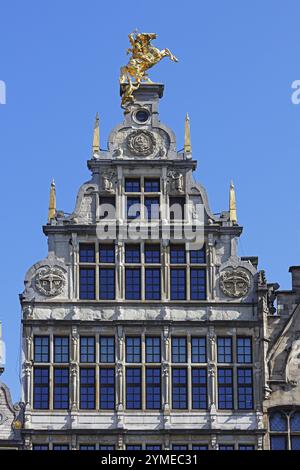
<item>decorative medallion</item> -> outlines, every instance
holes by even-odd
[[[40,268],[37,273],[35,277],[35,286],[37,291],[43,295],[48,297],[52,296],[56,296],[60,294],[64,287],[66,282],[64,272],[60,267],[56,266],[50,267],[52,266],[45,266]]]
[[[129,134],[127,138],[127,147],[131,154],[138,156],[147,156],[151,155],[154,151],[155,146],[156,142],[155,138],[151,132],[142,130],[138,130]]]
[[[220,287],[224,294],[230,297],[238,298],[245,296],[249,292],[250,286],[250,278],[248,274],[244,270],[238,269],[227,270],[222,272],[220,276]]]

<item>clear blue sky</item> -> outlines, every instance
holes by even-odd
[[[56,179],[58,207],[70,213],[73,209],[78,188],[90,176],[85,163],[90,156],[93,123],[96,110],[100,112],[102,147],[106,146],[108,133],[122,118],[118,83],[119,67],[126,62],[127,34],[134,29],[158,33],[157,46],[170,48],[180,61],[177,65],[165,60],[152,71],[151,78],[165,83],[165,95],[160,107],[161,119],[176,131],[178,148],[182,148],[184,116],[188,110],[191,120],[193,155],[198,161],[197,177],[207,189],[212,210],[216,212],[227,209],[229,181],[233,177],[236,187],[239,221],[244,227],[240,245],[240,255],[259,255],[260,269],[266,269],[269,281],[278,281],[283,289],[290,288],[289,266],[299,264],[300,244],[299,190],[300,107],[291,103],[291,83],[300,77],[299,45],[300,41],[300,3],[296,0],[259,0],[129,1],[19,0],[1,1],[0,56],[0,77],[7,85],[7,104],[0,105],[1,203],[1,227],[0,312],[7,349],[7,369],[2,378],[12,389],[14,400],[19,398],[18,372],[19,368],[20,309],[18,295],[22,291],[25,272],[35,262],[45,257],[47,250],[46,240],[41,229],[47,218],[49,186],[52,177]]]

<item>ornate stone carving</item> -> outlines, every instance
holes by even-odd
[[[184,180],[183,175],[179,172],[175,170],[170,170],[168,173],[168,178],[170,190],[173,191],[182,193],[184,190]]]
[[[294,387],[298,385],[300,376],[300,340],[299,338],[295,340],[294,340],[292,344],[290,352],[288,358],[286,368],[286,375],[287,381],[290,385]]]
[[[147,156],[151,155],[154,151],[155,145],[156,145],[156,141],[154,136],[151,132],[143,130],[138,130],[129,134],[127,138],[127,147],[131,154],[138,156]]]
[[[242,269],[237,268],[228,270],[222,272],[220,276],[220,287],[223,293],[227,296],[235,298],[239,298],[245,296],[249,292],[250,286],[250,278],[248,274]]]
[[[41,294],[45,296],[50,297],[56,296],[62,293],[64,287],[66,282],[64,270],[57,266],[42,266],[38,271],[35,277],[35,287],[37,291]]]
[[[102,189],[107,192],[111,193],[115,191],[114,190],[116,182],[116,172],[112,170],[110,172],[109,170],[102,173]]]

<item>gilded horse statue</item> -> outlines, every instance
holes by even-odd
[[[129,34],[129,40],[132,47],[127,50],[127,54],[132,54],[132,55],[127,65],[121,67],[120,80],[120,84],[129,82],[122,97],[122,108],[133,101],[133,92],[138,89],[142,81],[152,83],[148,76],[147,71],[165,57],[169,57],[173,62],[178,62],[178,60],[167,48],[160,50],[151,44],[152,40],[156,39],[157,35],[156,33],[143,33],[133,32]],[[135,78],[135,83],[131,80]]]

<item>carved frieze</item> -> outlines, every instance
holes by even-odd
[[[132,132],[128,135],[127,140],[127,147],[129,151],[132,155],[139,156],[147,156],[151,155],[154,151],[156,144],[156,140],[154,136],[151,132],[143,130],[139,130]]]

